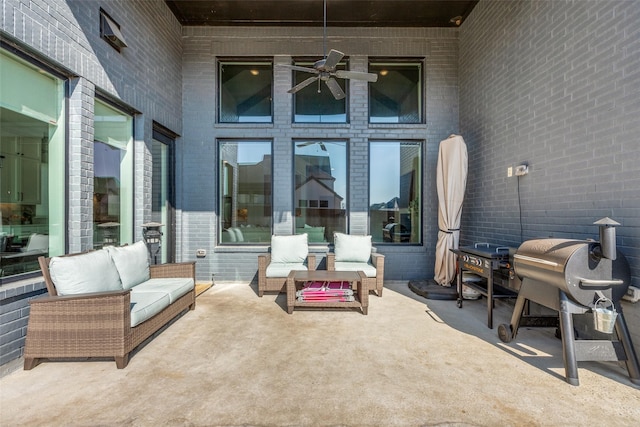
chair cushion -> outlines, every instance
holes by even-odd
[[[308,255],[308,239],[307,234],[298,234],[300,235],[272,236],[271,241],[271,263],[303,263],[306,259]]]
[[[119,290],[123,289],[120,277],[111,257],[105,249],[86,253],[79,255],[60,257],[52,257],[49,266],[49,273],[59,295],[68,295],[108,291]]]
[[[107,247],[119,274],[124,289],[129,289],[149,279],[150,275],[149,268],[148,252],[146,246],[142,240],[133,244],[119,247],[111,246]]]
[[[131,290],[137,293],[138,292],[162,292],[168,294],[170,298],[170,303],[174,303],[177,299],[191,291],[194,287],[194,282],[193,278],[153,278],[135,286],[135,288]]]
[[[335,271],[363,271],[367,277],[375,278],[377,273],[376,269],[373,265],[369,263],[355,262],[341,262],[335,261]]]
[[[275,263],[271,262],[267,267],[265,271],[266,277],[273,278],[281,277],[284,278],[288,276],[291,271],[296,270],[308,270],[307,266],[302,263]]]
[[[130,299],[131,308],[130,317],[130,323],[131,327],[134,327],[156,315],[170,305],[170,297],[168,293],[164,292],[138,292],[135,288],[131,290]]]
[[[335,262],[360,262],[367,263],[370,257],[372,249],[371,236],[369,235],[349,235],[342,233],[334,233],[334,242]]]

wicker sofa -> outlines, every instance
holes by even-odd
[[[143,241],[132,245],[108,248],[76,254],[50,258],[40,257],[39,261],[49,296],[30,300],[30,310],[24,354],[24,369],[29,370],[38,365],[43,359],[93,358],[114,358],[118,369],[127,367],[130,352],[186,309],[195,310],[195,262],[157,265],[149,265],[147,252]]]

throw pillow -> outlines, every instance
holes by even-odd
[[[149,267],[148,252],[146,246],[142,240],[133,244],[119,247],[111,246],[107,248],[119,273],[124,289],[129,289],[149,279],[150,278]]]
[[[307,233],[303,234],[282,236],[272,236],[271,241],[271,263],[301,263],[305,261],[308,255],[308,242]]]
[[[118,290],[122,290],[123,288],[120,278],[111,258],[106,250],[98,250],[79,255],[60,257],[52,257],[49,266],[49,273],[59,295],[68,295],[109,291]]]
[[[334,233],[334,242],[335,262],[368,262],[372,251],[371,235],[349,235],[342,233]]]

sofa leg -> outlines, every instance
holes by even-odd
[[[196,306],[195,300],[194,303],[190,304],[189,306],[189,310],[191,311],[195,310]]]
[[[258,295],[259,297],[263,297],[264,293],[264,291],[260,289],[258,291]]]
[[[118,369],[123,369],[128,365],[129,359],[129,354],[125,354],[127,355],[121,356],[122,357],[116,356],[115,359],[116,365]]]
[[[37,358],[25,358],[24,361],[24,370],[30,370],[37,366],[41,361],[41,359]]]

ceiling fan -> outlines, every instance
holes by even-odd
[[[326,19],[326,0],[324,0],[323,44],[324,58],[315,62],[313,68],[294,65],[281,64],[281,66],[293,70],[311,73],[315,75],[306,79],[289,90],[288,93],[295,93],[317,81],[318,83],[318,93],[321,92],[320,85],[323,80],[336,100],[344,99],[346,95],[338,83],[335,78],[351,79],[360,80],[371,82],[377,82],[378,75],[374,73],[340,70],[336,70],[337,65],[345,54],[332,48],[327,56],[326,51],[326,32],[327,28]]]

